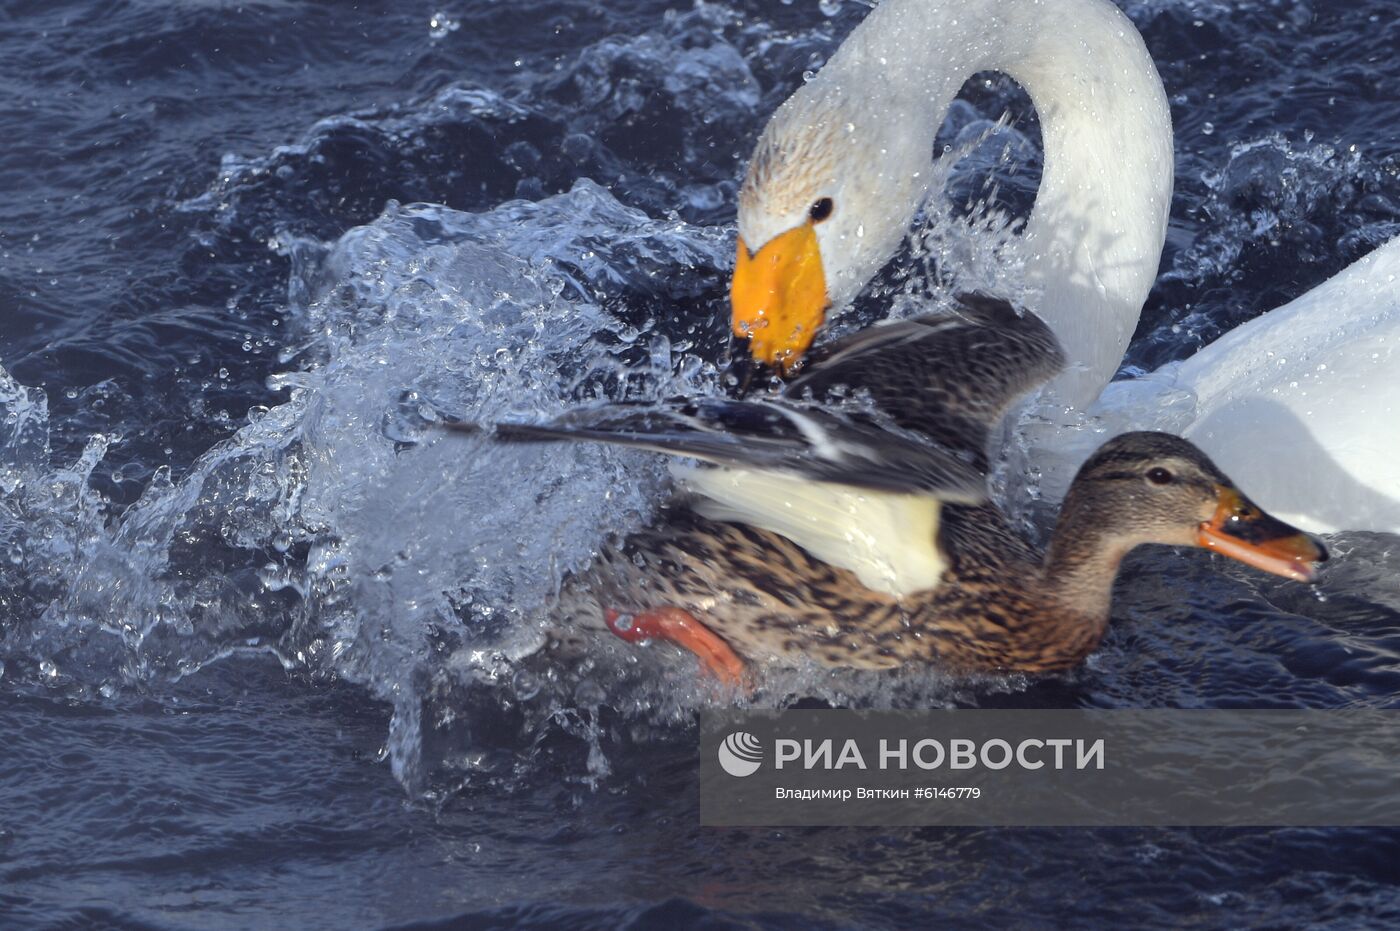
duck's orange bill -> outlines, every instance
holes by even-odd
[[[640,643],[655,639],[671,641],[693,653],[699,659],[702,670],[728,686],[742,687],[746,686],[745,663],[726,642],[688,612],[674,607],[664,607],[634,614],[626,614],[610,609],[605,612],[605,623],[614,634],[630,643]]]
[[[757,361],[789,371],[809,348],[823,322],[828,301],[820,252],[813,224],[805,223],[774,238],[752,255],[741,237],[738,242],[736,264],[731,286],[731,322],[734,335],[749,340],[749,354]]]
[[[1299,581],[1310,582],[1315,578],[1318,564],[1327,561],[1327,550],[1317,539],[1265,513],[1233,488],[1217,485],[1218,507],[1212,519],[1199,525],[1197,537],[1198,544],[1258,569]]]

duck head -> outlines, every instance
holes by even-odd
[[[1066,553],[1089,546],[1121,556],[1137,544],[1150,543],[1203,547],[1270,573],[1305,582],[1314,580],[1318,566],[1329,557],[1320,540],[1267,514],[1244,495],[1197,447],[1182,438],[1158,432],[1135,432],[1122,435],[1104,444],[1081,468],[1068,492],[1053,548]]]

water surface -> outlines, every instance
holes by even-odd
[[[941,922],[1376,926],[1400,921],[1400,834],[1386,830],[699,830],[693,714],[709,697],[677,658],[615,649],[576,669],[532,662],[541,609],[559,576],[586,561],[604,536],[651,520],[666,475],[649,456],[592,449],[509,450],[423,442],[422,421],[442,409],[479,417],[540,415],[587,396],[638,396],[710,385],[722,347],[735,192],[747,150],[768,115],[865,12],[862,4],[728,2],[671,8],[655,2],[374,3],[21,0],[0,9],[0,321],[0,734],[0,912],[7,927],[375,927],[451,921],[490,927],[898,927]],[[1392,2],[1126,2],[1162,72],[1177,128],[1177,188],[1166,258],[1124,369],[1150,369],[1305,291],[1400,231],[1399,20]],[[1400,544],[1393,536],[1341,534],[1322,585],[1300,587],[1195,553],[1139,552],[1125,570],[1107,643],[1080,672],[1046,680],[794,676],[772,687],[771,701],[806,693],[849,704],[1066,707],[1393,707],[1400,686]],[[1008,80],[971,80],[941,139],[963,153],[920,239],[938,246],[932,284],[889,269],[856,315],[867,320],[922,293],[997,272],[987,209],[1024,214],[1038,179],[1038,127],[1025,98]]]

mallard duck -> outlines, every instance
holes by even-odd
[[[1203,546],[1269,572],[1308,581],[1327,553],[1319,541],[1257,509],[1192,443],[1163,433],[1132,433],[1110,440],[1084,465],[1074,482],[1045,555],[1019,536],[986,497],[987,437],[1013,399],[1057,372],[1062,358],[1051,332],[1037,317],[985,296],[965,298],[958,313],[879,326],[832,345],[825,358],[773,400],[706,399],[653,405],[615,404],[575,410],[547,424],[498,424],[498,436],[508,441],[592,440],[636,446],[715,463],[676,471],[689,494],[663,523],[627,539],[565,584],[557,611],[561,624],[608,630],[631,641],[663,638],[692,650],[708,670],[725,681],[739,682],[748,663],[808,659],[830,666],[880,669],[934,661],[954,668],[1047,671],[1074,666],[1095,648],[1106,629],[1113,578],[1125,553],[1142,543]]]
[[[754,148],[737,204],[738,248],[732,283],[732,327],[754,358],[793,371],[829,315],[840,313],[895,254],[929,188],[935,136],[958,89],[978,71],[1004,71],[1024,88],[1037,110],[1044,147],[1044,173],[1024,231],[1025,283],[1040,294],[1035,307],[1059,337],[1071,363],[1044,393],[1053,420],[1029,435],[1046,495],[1058,496],[1085,455],[1074,412],[1091,410],[1125,429],[1160,425],[1165,398],[1192,398],[1192,418],[1171,404],[1173,422],[1278,513],[1318,529],[1400,530],[1400,431],[1387,428],[1400,410],[1400,237],[1290,303],[1250,321],[1187,358],[1099,398],[1119,367],[1157,273],[1169,220],[1173,175],[1171,114],[1166,94],[1147,49],[1132,22],[1107,0],[884,0],[854,29],[825,65],[774,113]]]

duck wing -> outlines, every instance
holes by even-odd
[[[615,403],[574,410],[543,424],[499,423],[496,428],[497,438],[508,441],[596,441],[695,458],[718,465],[876,491],[930,496],[961,503],[977,503],[985,499],[985,467],[964,450],[950,450],[862,411],[847,412],[782,401],[740,401],[724,399],[700,399],[660,403]]]
[[[873,326],[838,341],[811,355],[808,370],[788,384],[784,396],[819,403],[841,396],[866,395],[871,405],[901,429],[925,437],[941,447],[970,454],[984,472],[988,467],[986,452],[989,436],[1014,400],[1056,375],[1065,365],[1065,356],[1051,329],[1033,313],[1019,311],[1007,301],[980,294],[962,294],[952,311]]]
[[[825,562],[852,570],[865,585],[900,597],[937,588],[949,563],[939,538],[944,503],[976,504],[986,500],[987,438],[1011,402],[1061,369],[1064,357],[1051,331],[1038,319],[996,299],[975,295],[962,299],[957,312],[876,326],[830,345],[776,400],[705,399],[654,404],[610,404],[575,410],[544,424],[498,424],[497,436],[510,441],[591,440],[698,458],[723,467],[675,469],[678,481],[698,496],[694,508],[710,519],[750,524],[782,535]]]

